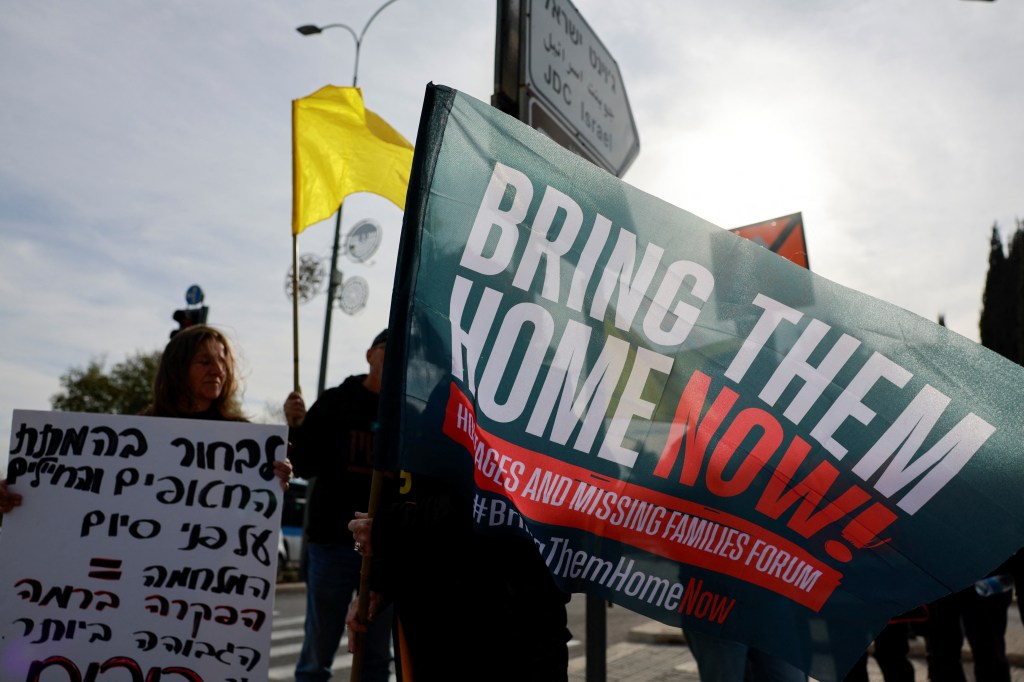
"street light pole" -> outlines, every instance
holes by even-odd
[[[310,25],[304,25],[297,28],[296,30],[303,35],[313,35],[318,34],[329,28],[342,28],[349,32],[355,43],[355,56],[352,83],[353,88],[357,85],[357,81],[360,53],[362,41],[369,27],[378,15],[387,7],[398,0],[388,0],[375,11],[367,21],[362,30],[358,35],[350,26],[340,23],[333,23],[322,26]]]
[[[337,265],[341,233],[343,202],[337,212],[327,295],[327,301],[318,386],[318,396],[325,391],[331,326],[334,301],[338,287],[341,283]],[[304,36],[315,35],[331,28],[342,28],[352,36],[355,44],[355,51],[352,81],[352,88],[357,86],[360,53],[363,39],[368,29],[377,16],[387,7],[398,0],[386,0],[369,18],[358,35],[349,25],[341,23],[333,23],[322,26],[308,25],[297,27],[297,31]]]

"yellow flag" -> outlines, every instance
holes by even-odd
[[[370,192],[385,197],[404,210],[414,146],[381,118],[364,107],[360,88],[325,86],[311,95],[293,101],[293,234],[298,234],[310,225],[325,219],[337,211],[344,198],[355,192]]]

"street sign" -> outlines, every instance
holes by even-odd
[[[188,305],[197,305],[203,302],[204,298],[204,294],[201,288],[197,284],[193,284],[186,290],[186,301]]]
[[[739,236],[752,241],[803,268],[810,269],[802,217],[800,212],[732,229],[731,232]],[[798,309],[812,306],[815,299],[813,288],[807,287],[791,293],[791,304]],[[754,275],[763,280],[769,276],[767,273]],[[754,324],[750,319],[742,324]]]
[[[590,160],[597,165],[601,165],[588,150],[581,146],[574,132],[569,128],[538,98],[529,98],[526,105],[527,109],[525,120],[531,127],[541,132],[571,151]]]
[[[569,131],[576,146],[586,151],[586,157],[621,178],[639,152],[638,133],[617,63],[573,4],[567,0],[526,0],[525,39],[523,44],[525,95],[520,97],[520,118],[537,129],[533,116],[557,119],[563,131]],[[564,145],[564,141],[549,132],[552,137]]]

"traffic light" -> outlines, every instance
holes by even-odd
[[[170,331],[170,337],[173,337],[176,333],[194,325],[206,323],[208,312],[208,306],[204,306],[175,310],[171,318],[179,324],[179,329]]]

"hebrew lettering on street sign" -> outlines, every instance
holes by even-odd
[[[542,128],[558,140],[559,132],[548,123],[534,120],[538,115],[554,117],[569,135],[594,158],[594,162],[618,176],[622,176],[639,152],[639,138],[618,64],[572,3],[567,0],[527,0],[526,61],[525,66],[527,123]],[[539,114],[533,98],[541,101]]]

